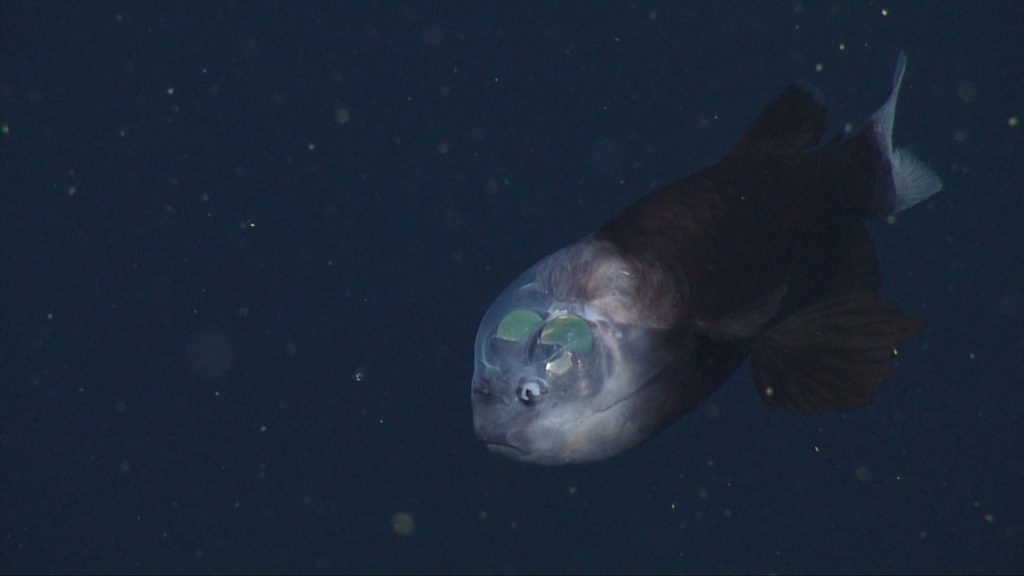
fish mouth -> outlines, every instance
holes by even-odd
[[[530,454],[530,452],[507,442],[483,440],[481,441],[488,450],[496,453],[522,457]]]

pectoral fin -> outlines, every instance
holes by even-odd
[[[754,301],[751,305],[731,312],[714,320],[696,320],[694,324],[698,333],[711,339],[721,341],[745,340],[753,337],[778,313],[782,299],[786,296],[789,288],[787,284],[783,284],[771,292]]]
[[[848,410],[865,404],[873,398],[881,382],[891,374],[894,351],[916,334],[924,323],[904,314],[896,305],[874,292],[854,292],[833,296],[799,310],[772,327],[753,341],[751,358],[755,385],[762,399],[768,404],[788,411],[809,414],[835,410]]]

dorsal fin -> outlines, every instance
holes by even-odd
[[[767,105],[754,119],[743,134],[734,149],[734,153],[760,152],[772,155],[792,155],[817,145],[826,129],[826,110],[816,89],[808,84],[795,83],[786,87],[777,98]]]

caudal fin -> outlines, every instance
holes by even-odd
[[[860,132],[872,135],[876,140],[875,144],[882,156],[890,177],[876,192],[877,196],[873,199],[872,216],[882,216],[896,213],[906,209],[924,200],[942,189],[942,181],[929,167],[905,150],[893,147],[892,136],[896,106],[900,89],[907,65],[906,53],[901,52],[898,57],[894,73],[892,91],[884,104],[866,123]]]

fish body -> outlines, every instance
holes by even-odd
[[[878,261],[864,221],[901,212],[942,189],[938,176],[910,154],[892,146],[892,125],[907,58],[899,54],[891,94],[881,108],[853,135],[820,143],[826,129],[826,109],[808,86],[792,84],[756,116],[730,153],[711,166],[644,197],[585,238],[541,260],[508,286],[485,313],[477,334],[471,396],[475,433],[490,450],[518,460],[554,465],[607,459],[638,445],[702,402],[749,357],[757,392],[768,405],[800,414],[850,410],[869,402],[891,372],[893,354],[922,326],[879,293]]]

